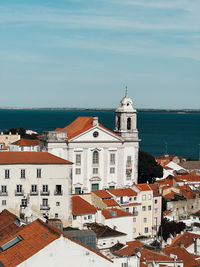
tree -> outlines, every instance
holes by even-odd
[[[162,219],[160,228],[159,229],[158,235],[162,237],[166,242],[170,235],[175,236],[180,233],[180,232],[186,228],[186,227],[185,223],[181,222],[170,221],[166,218]]]
[[[154,182],[156,177],[162,177],[163,175],[163,170],[162,166],[157,163],[152,155],[148,153],[143,151],[139,151],[139,155],[138,170],[138,183],[145,183],[147,182],[152,183]]]

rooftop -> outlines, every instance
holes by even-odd
[[[180,234],[175,237],[172,241],[171,245],[168,247],[173,247],[180,246],[182,244],[186,248],[193,244],[194,242],[194,238],[200,238],[200,235],[195,234],[187,232],[182,233],[184,234]]]
[[[72,162],[68,161],[51,154],[47,152],[36,152],[30,151],[26,152],[22,151],[2,151],[0,154],[0,164],[45,164],[72,164]]]
[[[128,212],[126,212],[122,210],[115,208],[111,208],[113,209],[106,209],[102,210],[102,215],[103,215],[105,219],[109,219],[118,217],[122,217],[133,216],[133,214]]]
[[[21,147],[26,146],[35,146],[39,145],[39,140],[26,139],[22,138],[21,139],[16,141],[12,143],[12,145],[23,146]]]
[[[95,223],[89,223],[88,222],[87,227],[90,229],[97,235],[97,238],[99,238],[114,237],[119,236],[125,236],[126,234],[113,229],[106,225]]]
[[[110,194],[117,196],[115,197],[125,196],[129,196],[129,197],[133,196],[137,196],[137,193],[131,188],[124,188],[120,189],[109,189],[108,192],[112,193]]]
[[[72,199],[72,214],[74,215],[91,214],[95,214],[97,210],[96,209],[95,207],[90,204],[90,203],[83,199],[79,196],[73,196]]]

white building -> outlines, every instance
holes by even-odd
[[[40,141],[40,146],[42,151],[48,151],[48,152],[68,160],[74,162],[73,169],[73,174],[72,189],[73,193],[88,192],[95,190],[109,188],[120,188],[130,186],[134,183],[137,183],[138,157],[138,150],[139,144],[138,133],[136,124],[137,122],[136,111],[132,105],[132,101],[127,95],[120,101],[120,106],[116,111],[115,128],[114,132],[107,129],[98,122],[98,118],[86,117],[80,117],[64,128],[58,128],[54,131],[49,132],[45,132],[43,137]]]
[[[30,221],[37,213],[39,217],[46,214],[50,218],[55,218],[59,217],[65,225],[71,224],[71,167],[72,163],[46,152],[15,152],[9,151],[0,153],[0,175],[1,179],[0,192],[0,211],[6,208],[17,215],[21,214],[22,217],[27,215]],[[25,209],[28,205],[29,209],[29,215],[25,214]]]

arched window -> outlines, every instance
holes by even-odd
[[[117,128],[119,131],[121,126],[120,121],[120,116],[118,116],[117,119]]]
[[[99,155],[98,151],[95,150],[93,153],[93,164],[99,164]]]
[[[131,118],[127,118],[127,130],[131,130]]]

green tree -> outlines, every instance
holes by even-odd
[[[181,222],[170,221],[166,218],[163,218],[161,222],[161,225],[159,229],[158,235],[162,237],[166,242],[170,235],[175,236],[185,229],[186,227],[185,223]]]
[[[138,170],[138,183],[145,183],[147,182],[152,183],[154,182],[156,177],[162,177],[163,175],[163,170],[162,166],[157,163],[152,155],[148,153],[143,151],[139,151],[139,155]]]

